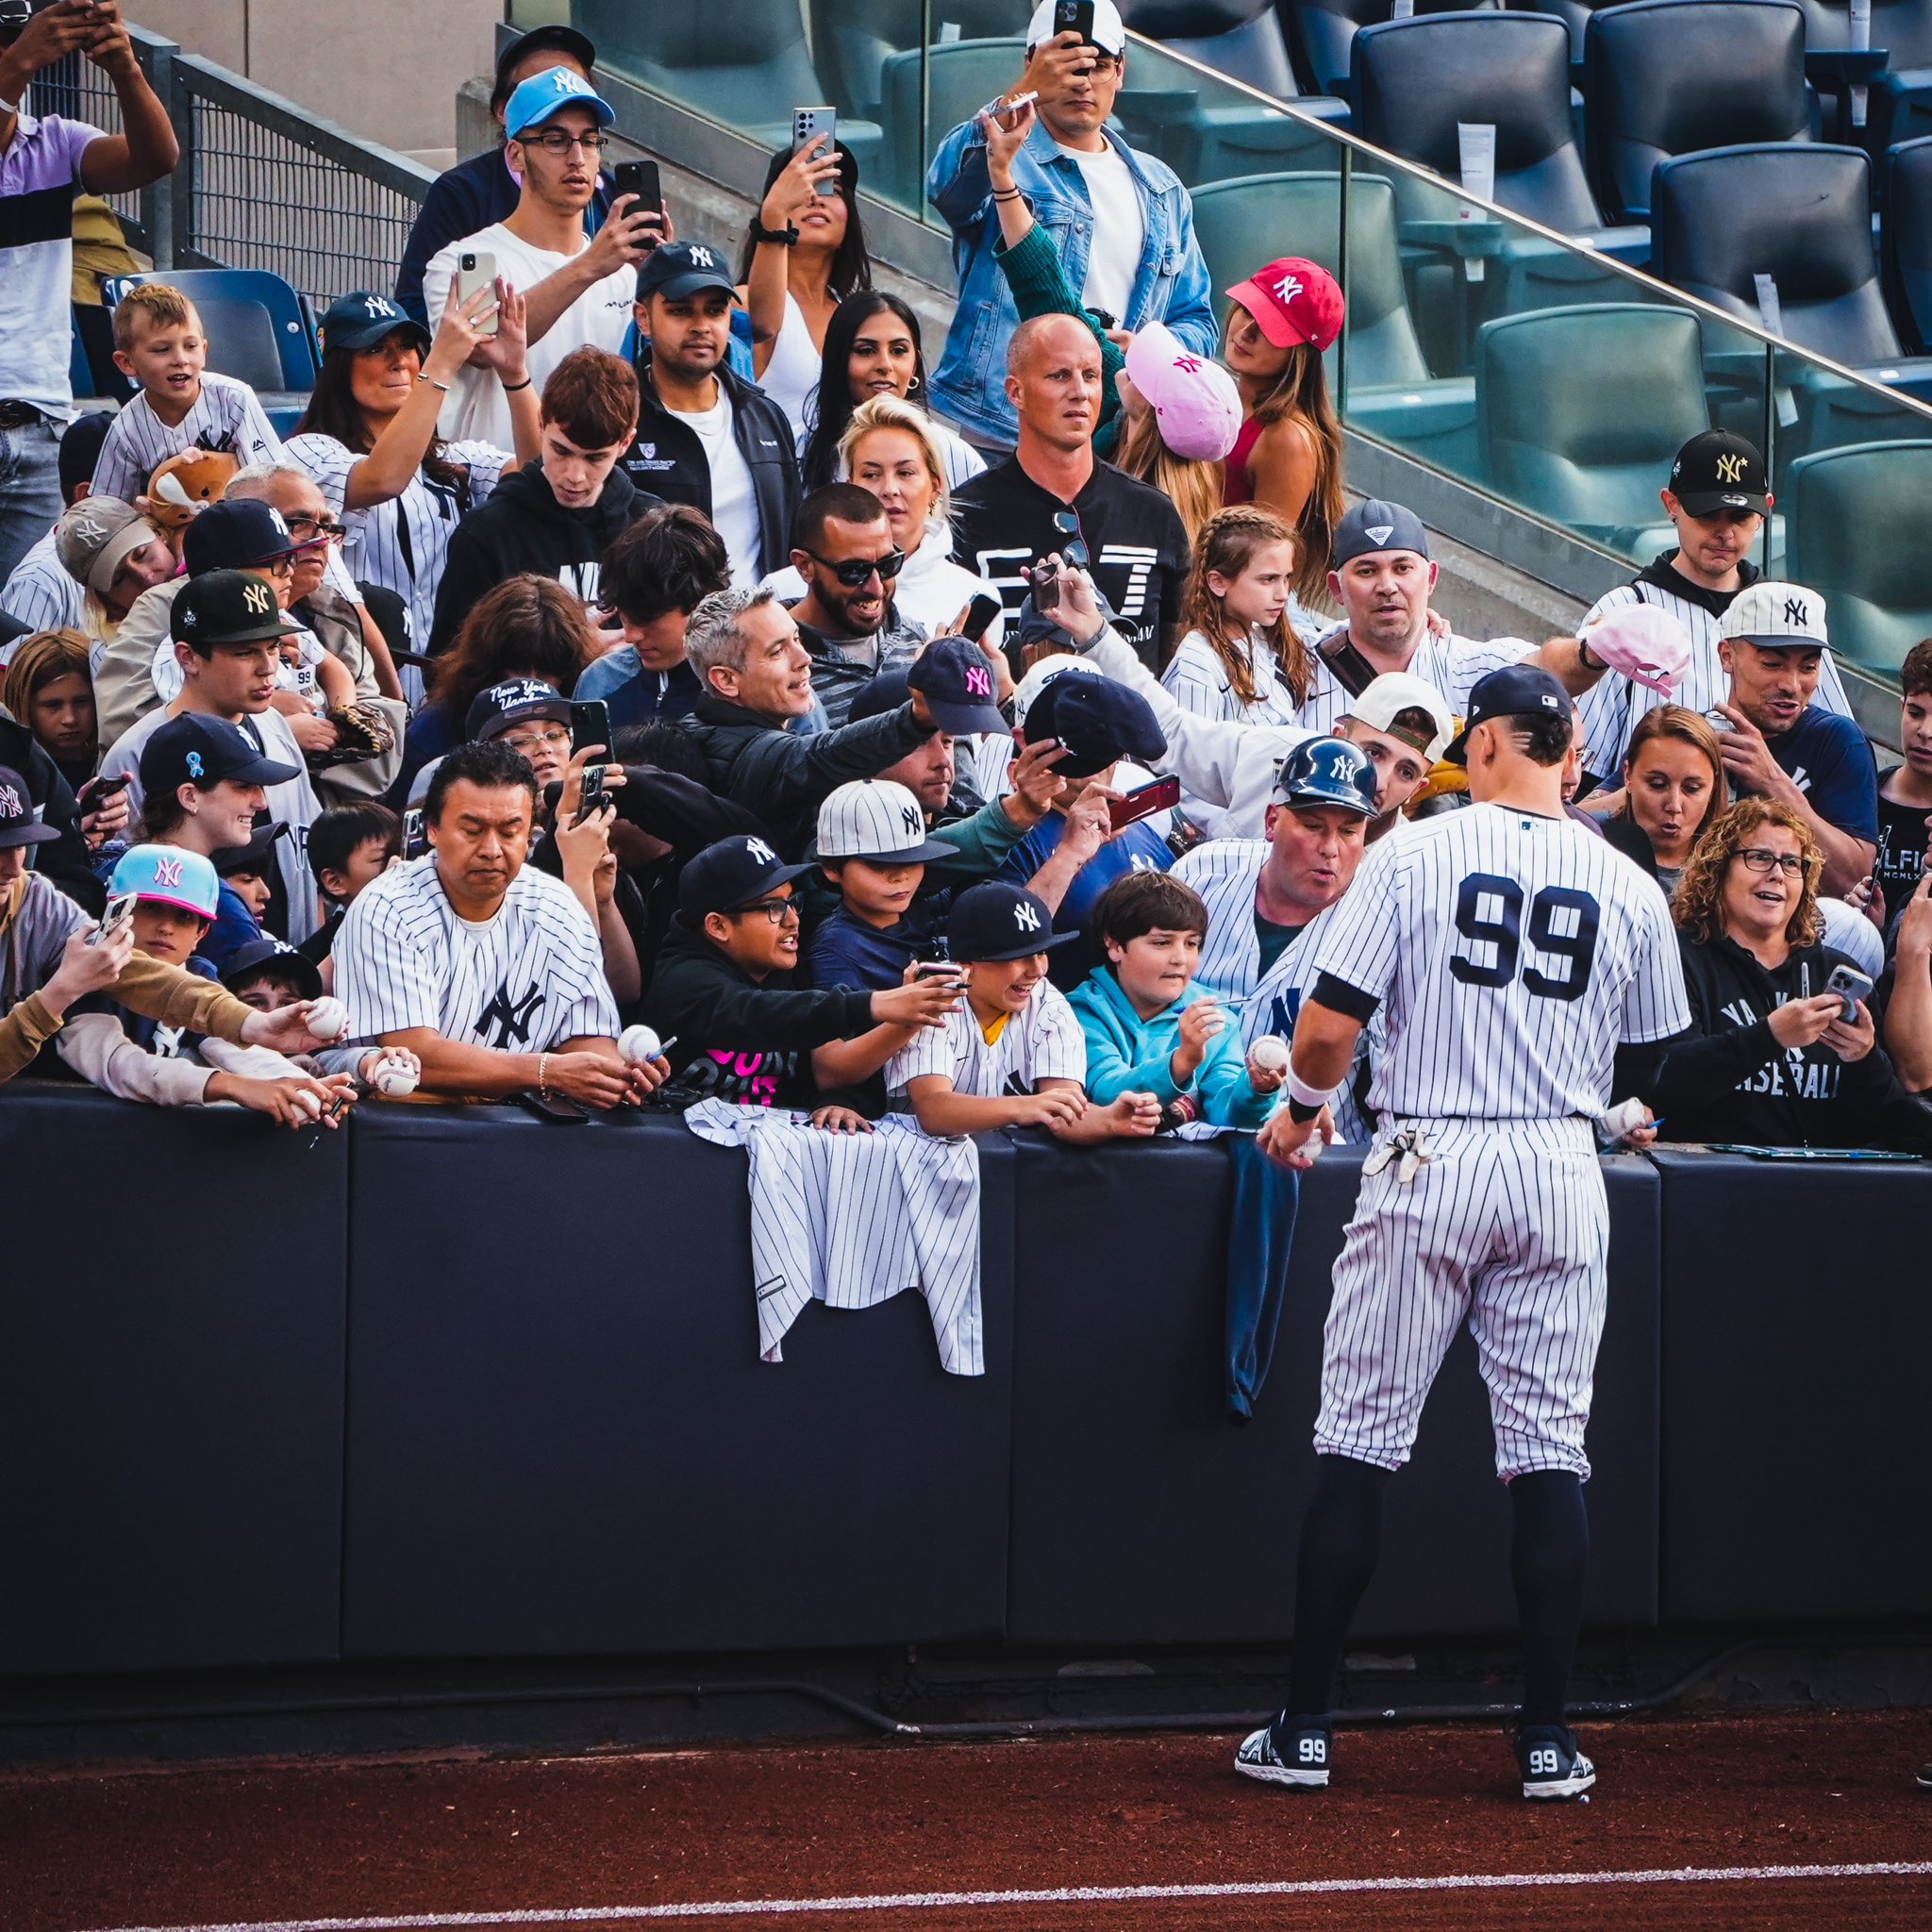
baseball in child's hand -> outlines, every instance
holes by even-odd
[[[1268,1034],[1257,1037],[1248,1048],[1247,1060],[1252,1071],[1263,1074],[1275,1074],[1285,1071],[1290,1062],[1290,1052],[1287,1042],[1278,1036]]]

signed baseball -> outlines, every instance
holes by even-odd
[[[627,1063],[638,1064],[659,1058],[661,1050],[659,1037],[653,1027],[641,1024],[636,1024],[625,1029],[619,1041],[621,1054]]]
[[[376,1067],[372,1083],[377,1092],[387,1097],[403,1097],[414,1091],[418,1084],[418,1076],[415,1071],[404,1063],[385,1060]]]
[[[308,1031],[316,1038],[330,1041],[341,1038],[347,1031],[349,1016],[341,1000],[325,994],[312,1002],[308,1021]]]

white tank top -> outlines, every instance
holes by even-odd
[[[793,296],[787,291],[783,324],[774,342],[770,359],[758,384],[786,413],[801,448],[806,437],[806,402],[818,384],[822,359],[821,350],[814,344],[807,319]]]

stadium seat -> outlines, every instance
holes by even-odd
[[[1804,14],[1796,0],[1637,0],[1593,12],[1586,36],[1585,83],[1590,175],[1599,207],[1613,223],[1648,220],[1653,175],[1657,162],[1681,154],[1742,143],[1807,142],[1810,110],[1804,74]]]
[[[883,144],[876,182],[877,192],[906,207],[920,208],[924,201],[924,177],[931,154],[952,129],[971,118],[982,106],[1012,88],[1024,63],[1024,38],[965,40],[891,54],[884,61],[880,75]],[[922,76],[924,81],[924,142],[921,140]]]
[[[208,369],[250,384],[273,420],[277,409],[296,409],[313,388],[319,368],[312,326],[301,294],[283,278],[266,271],[242,269],[160,270],[108,279],[103,283],[104,302],[111,308],[137,284],[160,282],[178,289],[195,303],[208,336]]]
[[[1646,559],[1675,541],[1658,504],[1657,484],[1681,444],[1711,426],[1703,373],[1699,325],[1691,312],[1629,303],[1575,306],[1495,320],[1479,329],[1475,362],[1475,402],[1479,453],[1488,484],[1498,494],[1621,552]],[[1614,382],[1578,380],[1580,370],[1617,370]]]
[[[1584,59],[1588,25],[1597,8],[1596,0],[1512,0],[1512,10],[1544,14],[1562,20],[1570,33],[1573,72],[1580,71]],[[1604,0],[1605,5],[1613,4],[1613,0]]]
[[[1853,445],[1803,458],[1790,465],[1785,500],[1790,532],[1789,576],[1825,594],[1833,649],[1853,662],[1882,674],[1895,672],[1911,647],[1932,632],[1932,574],[1924,567],[1924,505],[1932,499],[1932,440]]]
[[[941,44],[965,40],[1011,38],[1024,24],[1025,10],[1011,0],[811,0],[812,46],[817,50],[817,69],[839,113],[876,123],[882,119],[882,69],[889,57],[920,46],[929,17],[932,41]]]
[[[1286,23],[1305,90],[1315,94],[1347,97],[1352,75],[1352,45],[1359,28],[1391,20],[1391,0],[1276,0]],[[1471,7],[1457,0],[1416,0],[1415,14],[1495,9],[1499,0],[1474,0]]]
[[[791,108],[831,99],[813,66],[799,0],[737,0],[707,8],[685,1],[640,6],[629,0],[576,0],[575,23],[596,41],[603,62],[669,98],[774,148],[790,144]],[[841,118],[838,132],[859,163],[862,177],[877,158],[881,135],[875,122]]]
[[[1436,379],[1429,371],[1407,301],[1396,235],[1394,191],[1387,177],[1357,173],[1351,181],[1346,354],[1347,424],[1463,477],[1475,475],[1474,388],[1470,378]],[[1290,173],[1210,183],[1193,192],[1195,229],[1216,291],[1231,286],[1269,258],[1297,254],[1339,274],[1340,177],[1332,173]],[[1327,358],[1332,384],[1337,358],[1332,350]]]
[[[1884,226],[1884,265],[1890,310],[1903,337],[1916,353],[1932,352],[1932,137],[1893,147],[1887,160],[1890,178]]]

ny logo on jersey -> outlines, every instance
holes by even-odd
[[[1020,931],[1026,933],[1039,932],[1041,923],[1039,915],[1032,905],[1023,900],[1014,904],[1013,910],[1016,926]]]
[[[1301,280],[1291,275],[1285,275],[1274,285],[1274,292],[1278,300],[1285,306],[1303,292],[1304,285]]]
[[[273,593],[266,584],[258,581],[251,581],[243,587],[243,599],[245,607],[251,614],[266,615],[271,608]]]
[[[746,856],[754,858],[766,865],[774,865],[778,863],[776,853],[764,841],[755,837],[747,837],[744,841],[744,849]]]
[[[964,683],[969,696],[990,701],[992,688],[989,671],[979,667],[969,667],[964,674]]]
[[[158,887],[178,888],[182,885],[183,859],[158,858],[155,862],[155,882]]]
[[[1731,484],[1741,482],[1743,474],[1743,458],[1736,454],[1720,457],[1717,463],[1717,478],[1721,483]]]
[[[1784,604],[1784,620],[1789,624],[1803,627],[1807,625],[1808,612],[1804,599],[1797,597],[1788,597]]]
[[[491,1002],[477,1016],[475,1030],[484,1034],[493,1024],[497,1030],[494,1040],[486,1039],[485,1044],[505,1051],[530,1039],[533,1015],[544,997],[541,986],[535,982],[522,998],[512,1002],[507,978]]]

